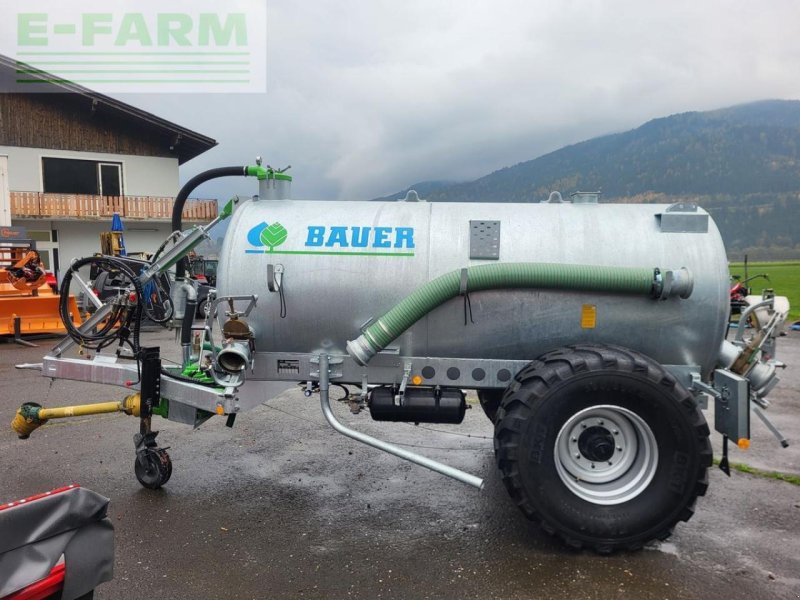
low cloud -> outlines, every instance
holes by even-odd
[[[215,165],[250,163],[257,154],[274,166],[293,165],[296,198],[369,199],[426,179],[466,180],[593,136],[634,127],[651,118],[692,110],[704,110],[765,98],[800,98],[800,38],[794,31],[800,19],[800,5],[791,0],[762,3],[715,0],[654,3],[637,0],[597,1],[501,1],[480,3],[409,1],[294,2],[268,1],[268,92],[263,95],[125,95],[122,99],[218,139],[220,146],[183,166],[182,179]],[[231,193],[253,194],[255,187],[239,182],[208,184],[207,192],[223,197]]]

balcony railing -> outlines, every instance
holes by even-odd
[[[10,194],[11,214],[12,218],[42,218],[88,220],[110,218],[115,212],[127,219],[170,221],[174,198],[143,196],[109,196],[66,194],[35,192],[12,192]],[[216,200],[189,199],[186,203],[183,212],[183,220],[189,222],[205,222],[213,220],[218,214],[218,206]]]

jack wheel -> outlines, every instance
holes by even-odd
[[[157,449],[147,449],[142,456],[136,458],[134,468],[135,474],[137,479],[143,487],[150,489],[157,489],[167,483],[171,476],[172,472],[172,463],[169,454],[163,449],[155,448]]]

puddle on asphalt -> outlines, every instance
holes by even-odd
[[[646,550],[658,551],[663,553],[672,555],[680,558],[680,553],[676,544],[669,542],[656,542],[656,543],[644,546]]]

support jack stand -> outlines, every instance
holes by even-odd
[[[14,319],[14,335],[13,342],[25,346],[34,348],[39,346],[23,338],[21,332],[21,317],[17,316]],[[44,335],[28,336],[32,339],[42,339],[53,336],[48,334],[44,334]]]
[[[172,464],[166,448],[159,448],[155,439],[159,432],[151,430],[151,420],[153,406],[160,401],[160,388],[161,366],[159,347],[140,349],[141,369],[141,379],[140,432],[134,435],[134,441],[136,453],[134,468],[135,475],[143,487],[150,489],[157,489],[164,485],[170,479],[172,472]]]
[[[767,416],[759,406],[753,405],[751,408],[756,415],[764,424],[780,443],[783,448],[789,447],[789,442]]]
[[[719,469],[729,477],[731,476],[729,460],[728,444],[729,440],[728,435],[723,435],[722,450],[722,457],[719,464]]]

